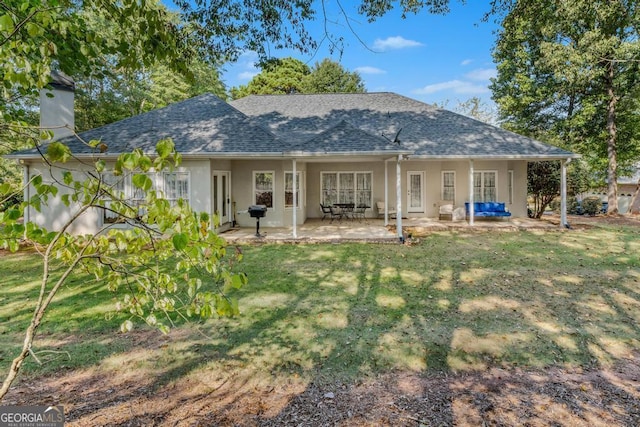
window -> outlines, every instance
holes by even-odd
[[[292,208],[293,206],[294,195],[293,186],[293,172],[285,172],[285,207]],[[301,177],[301,173],[296,171],[296,206],[300,208],[300,199]]]
[[[442,183],[441,200],[446,201],[452,201],[455,205],[455,171],[442,171]]]
[[[513,204],[513,190],[514,192],[513,185],[513,181],[514,177],[513,170],[509,170],[508,173],[508,200],[509,204]]]
[[[256,205],[264,205],[268,208],[273,208],[274,172],[254,172],[254,200]]]
[[[131,193],[131,206],[139,206],[145,202],[146,196],[146,191],[132,184],[130,187]],[[156,174],[151,172],[145,174],[151,180],[152,184],[151,191],[155,190],[157,189]],[[145,213],[141,208],[138,213],[141,217]]]
[[[189,172],[165,172],[163,177],[164,179],[164,197],[173,205],[180,199],[189,202]]]
[[[106,172],[102,174],[103,186],[108,187],[108,191],[116,198],[126,198],[125,191],[127,186],[125,185],[129,177],[126,175],[115,176],[112,172]],[[115,213],[107,209],[103,209],[103,219],[104,223],[112,223],[116,222],[119,216]],[[105,201],[105,207],[109,208],[112,202],[110,198]]]
[[[353,203],[357,205],[363,204],[369,206],[372,204],[372,172],[321,172],[321,204],[330,205],[337,203]]]
[[[474,173],[474,201],[485,202],[496,201],[497,193],[496,187],[497,175],[497,171],[478,171]]]

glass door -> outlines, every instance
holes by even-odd
[[[424,171],[409,171],[407,179],[407,212],[424,212]]]
[[[216,218],[214,220],[214,228],[230,222],[230,205],[231,201],[230,194],[230,172],[226,171],[214,171],[212,181],[212,201],[213,213]]]

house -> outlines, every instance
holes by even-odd
[[[138,148],[153,154],[156,142],[163,138],[171,137],[183,158],[182,167],[170,173],[151,175],[155,186],[171,199],[185,198],[195,210],[218,215],[221,230],[235,224],[250,227],[256,223],[246,212],[249,205],[264,204],[269,208],[261,223],[262,227],[290,227],[295,238],[297,226],[312,218],[322,218],[321,204],[351,202],[367,204],[367,217],[377,217],[376,201],[395,208],[400,237],[402,217],[438,217],[438,204],[444,199],[460,206],[469,201],[504,201],[514,217],[525,217],[527,213],[527,161],[558,160],[564,165],[577,155],[550,145],[393,93],[361,93],[357,94],[306,94],[250,96],[228,103],[209,93],[79,134],[82,140],[101,140],[106,150],[98,153],[75,137],[63,134],[61,140],[67,144],[78,159],[101,157],[108,163],[120,154]],[[70,100],[71,84],[54,80],[53,97],[46,97],[42,116],[48,119],[42,126],[58,131],[73,128]],[[50,229],[57,229],[72,213],[63,204],[54,203],[43,213],[29,211],[30,218]],[[96,209],[82,217],[74,232],[94,233],[110,220],[108,213]],[[25,177],[50,173],[35,151],[11,154],[25,166]],[[121,189],[133,199],[140,197],[128,182],[120,182]]]

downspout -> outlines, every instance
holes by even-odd
[[[297,189],[297,163],[296,158],[292,159],[293,179],[292,186],[293,184],[293,212],[292,216],[293,224],[293,238],[297,240],[297,210],[298,206],[297,201],[298,194]]]
[[[402,206],[401,197],[402,199],[401,190],[401,167],[400,163],[402,159],[402,155],[398,155],[396,163],[396,220],[397,234],[400,242],[404,244],[404,237],[402,227]]]
[[[565,160],[561,160],[561,215],[560,226],[561,228],[568,227],[567,214],[567,165],[570,163],[571,159],[569,158]]]
[[[472,226],[474,225],[474,167],[474,162],[472,158],[469,161],[469,225]]]

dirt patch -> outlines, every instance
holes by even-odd
[[[52,403],[64,405],[69,426],[113,425],[178,426],[205,425],[228,426],[374,426],[522,425],[531,426],[566,425],[577,426],[623,426],[640,425],[640,358],[636,355],[609,369],[569,370],[557,367],[545,370],[503,369],[494,368],[484,372],[419,374],[408,372],[392,372],[373,378],[365,378],[351,383],[308,381],[294,375],[286,379],[240,367],[228,372],[202,372],[197,376],[186,376],[177,381],[161,385],[156,379],[134,372],[108,373],[93,369],[70,372],[31,382],[24,382],[12,390],[3,403],[7,405],[47,404]]]

